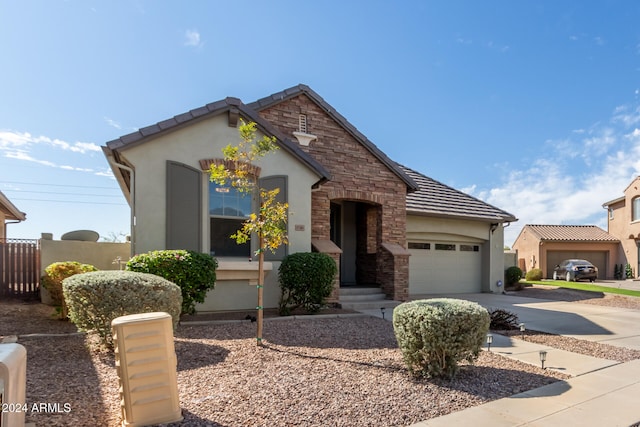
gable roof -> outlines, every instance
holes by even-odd
[[[6,219],[10,220],[25,221],[26,219],[26,213],[22,212],[0,191],[0,212],[4,213]]]
[[[602,229],[594,225],[542,225],[526,224],[520,234],[525,230],[528,230],[542,241],[553,242],[613,242],[611,243],[619,242],[619,240]]]
[[[404,182],[407,186],[408,193],[419,190],[419,185],[399,167],[396,163],[386,156],[382,151],[343,116],[307,85],[299,84],[299,85],[289,88],[258,100],[247,105],[253,110],[260,111],[287,100],[298,96],[304,94],[324,111],[375,157]]]
[[[407,195],[407,212],[416,214],[443,217],[455,217],[463,219],[470,219],[501,223],[518,221],[515,216],[507,212],[435,180],[407,167],[396,164],[401,169],[419,185],[419,190]]]
[[[293,142],[268,122],[260,117],[256,112],[249,108],[237,98],[228,97],[223,100],[217,101],[181,114],[149,126],[142,128],[137,131],[108,142],[102,147],[105,155],[119,161],[119,152],[149,141],[157,137],[203,119],[226,113],[235,116],[239,115],[257,124],[259,129],[265,134],[276,137],[279,146],[286,151],[294,156],[318,175],[320,179],[319,183],[329,180],[331,175],[321,164],[302,150]],[[118,174],[117,179],[128,188],[129,184],[128,172],[118,169],[113,172]]]

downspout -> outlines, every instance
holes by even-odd
[[[109,163],[113,166],[126,171],[130,173],[130,189],[129,187],[131,204],[130,207],[130,235],[131,239],[130,252],[130,256],[132,257],[136,254],[135,247],[136,242],[135,233],[136,220],[135,211],[135,175],[133,169],[121,163],[117,163],[113,157],[109,157]]]

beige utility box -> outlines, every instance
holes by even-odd
[[[0,427],[20,426],[24,426],[25,422],[25,414],[28,409],[26,405],[26,350],[24,346],[16,343],[2,343],[0,346],[0,406],[2,407],[0,411]]]
[[[155,312],[118,317],[112,321],[112,330],[115,348],[116,367],[119,374],[121,407],[124,426],[144,426],[162,423],[178,422],[182,419],[177,387],[177,361],[174,348],[172,318],[168,313]]]

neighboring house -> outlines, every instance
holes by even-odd
[[[0,191],[0,239],[4,239],[8,237],[7,234],[7,224],[18,223],[26,220],[26,214],[22,212]]]
[[[595,265],[599,271],[599,279],[614,278],[614,267],[618,256],[619,240],[599,227],[591,225],[537,225],[527,224],[522,229],[513,245],[518,254],[519,267],[525,272],[535,268],[542,269],[543,278],[552,279],[555,266],[565,259],[586,259]]]
[[[255,308],[255,288],[246,285],[255,283],[257,263],[249,261],[256,248],[254,242],[239,246],[229,238],[255,207],[250,199],[240,196],[231,188],[210,183],[207,171],[212,163],[222,162],[222,147],[239,142],[237,127],[239,119],[256,122],[260,133],[275,137],[281,149],[259,161],[256,170],[264,188],[281,188],[281,199],[289,203],[289,244],[274,254],[267,253],[269,272],[265,289],[265,307],[276,307],[279,296],[276,270],[285,254],[313,250],[330,254],[339,263],[339,275],[332,298],[338,301],[341,287],[357,285],[379,285],[389,299],[407,300],[410,295],[478,291],[491,292],[500,291],[496,284],[503,278],[503,224],[517,219],[513,216],[393,162],[321,97],[307,86],[299,85],[246,105],[236,98],[228,98],[185,113],[109,142],[102,148],[132,209],[132,252],[139,253],[151,250],[184,248],[210,253],[219,259],[218,283],[200,310],[242,309]]]
[[[621,249],[618,254],[617,263],[624,264],[630,264],[634,273],[634,277],[637,277],[640,270],[640,253],[638,249],[640,242],[640,177],[636,177],[626,188],[623,196],[602,204],[608,211],[608,221],[607,226],[609,234],[615,236],[620,242]]]

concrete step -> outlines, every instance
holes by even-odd
[[[357,295],[374,294],[381,293],[381,287],[340,287],[340,296],[349,295]]]
[[[384,294],[379,286],[366,287],[358,286],[356,287],[341,287],[339,301],[343,308],[357,311],[364,310],[379,310],[383,307],[391,310],[401,303],[386,299],[386,295]]]
[[[340,302],[361,302],[374,301],[385,300],[387,296],[381,292],[376,293],[357,295],[345,295],[341,294],[339,298]]]
[[[401,303],[400,302],[391,300],[385,300],[362,302],[343,302],[341,299],[340,304],[345,309],[358,311],[379,309],[383,307],[386,309],[388,314],[391,315],[392,309]]]

